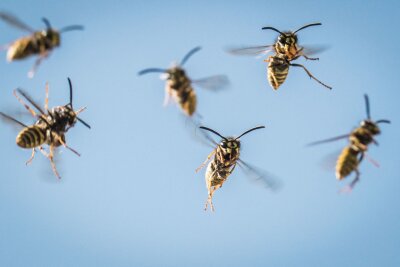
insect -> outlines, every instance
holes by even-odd
[[[192,85],[196,85],[206,89],[213,90],[222,89],[230,83],[225,75],[217,75],[197,80],[191,80],[187,75],[183,67],[190,57],[201,49],[201,47],[195,47],[185,55],[179,64],[173,64],[173,66],[167,69],[153,68],[144,69],[137,74],[142,75],[149,73],[163,73],[162,77],[166,80],[165,90],[164,107],[168,104],[171,98],[179,105],[184,114],[190,117],[196,112],[197,104],[197,97]]]
[[[311,143],[309,146],[321,144],[347,138],[349,139],[349,144],[343,149],[336,162],[336,179],[341,180],[350,175],[354,171],[356,175],[355,179],[344,190],[351,191],[359,180],[360,177],[359,166],[364,157],[368,157],[366,153],[369,145],[373,143],[377,145],[379,143],[375,140],[375,136],[380,134],[380,129],[378,125],[382,123],[390,123],[390,121],[386,119],[382,119],[375,121],[372,120],[370,114],[370,108],[368,95],[364,95],[365,100],[367,119],[361,121],[360,126],[354,129],[351,133],[324,140]],[[369,158],[375,165],[377,164],[373,160]]]
[[[274,54],[264,61],[268,62],[267,77],[269,83],[273,89],[277,90],[283,83],[288,75],[289,67],[292,66],[300,67],[304,69],[309,77],[313,79],[328,89],[332,89],[333,88],[323,83],[317,79],[306,69],[304,65],[291,63],[300,57],[303,57],[308,60],[319,60],[319,58],[313,58],[308,56],[324,49],[320,48],[315,48],[299,46],[298,41],[297,32],[308,27],[322,25],[321,23],[314,23],[303,26],[295,31],[282,32],[273,27],[263,27],[262,30],[274,30],[280,34],[274,44],[270,45],[239,48],[229,49],[228,52],[235,55],[259,55],[266,54],[272,51]]]
[[[265,128],[265,126],[260,126],[249,129],[237,137],[225,137],[214,130],[200,125],[200,128],[213,133],[222,138],[221,142],[218,144],[207,135],[206,138],[212,142],[216,147],[208,156],[204,163],[197,168],[196,173],[200,170],[208,163],[205,176],[207,191],[208,189],[208,198],[205,204],[205,210],[210,206],[212,211],[214,211],[214,207],[212,201],[213,195],[217,189],[221,188],[223,184],[232,173],[237,164],[249,175],[255,175],[257,180],[263,180],[268,187],[272,188],[276,186],[276,183],[270,179],[266,179],[265,175],[262,174],[253,167],[240,159],[240,151],[241,147],[240,138],[245,135],[255,130]]]
[[[74,30],[83,30],[83,26],[79,25],[73,25],[67,26],[58,30],[52,28],[49,19],[41,18],[47,28],[42,30],[36,31],[11,14],[0,12],[0,19],[21,30],[27,31],[30,35],[21,38],[5,46],[7,50],[7,61],[11,62],[12,61],[24,59],[30,56],[37,55],[38,57],[32,68],[28,73],[28,77],[32,78],[43,59],[48,57],[53,49],[60,46],[61,37],[61,33]]]
[[[79,121],[90,129],[90,126],[84,121],[78,117],[78,114],[86,109],[82,108],[76,111],[73,108],[72,99],[73,101],[73,92],[71,80],[68,78],[70,89],[70,102],[63,106],[57,106],[49,110],[48,107],[48,98],[49,88],[47,83],[46,86],[46,95],[44,109],[41,108],[27,93],[20,89],[14,90],[14,95],[17,99],[29,112],[36,120],[34,124],[29,126],[4,113],[0,112],[2,117],[23,127],[17,136],[16,142],[19,147],[26,149],[32,149],[32,154],[30,158],[26,163],[27,165],[32,162],[37,148],[46,157],[49,159],[54,173],[58,178],[61,178],[56,168],[54,161],[54,149],[62,145],[80,157],[80,154],[66,144],[65,133]],[[37,111],[36,111],[27,104],[25,102],[22,97],[32,105]],[[43,147],[45,145],[49,145],[49,150],[48,154]]]

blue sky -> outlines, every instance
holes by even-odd
[[[34,80],[25,76],[34,59],[13,63],[0,62],[0,110],[14,115],[23,109],[12,95],[12,88],[23,87],[36,99],[43,101],[45,81],[50,83],[50,105],[65,104],[68,98],[67,76],[71,77],[75,91],[75,105],[88,107],[81,117],[93,126],[91,131],[79,124],[67,134],[68,143],[83,154],[80,158],[61,148],[58,165],[63,180],[59,181],[52,175],[48,161],[39,155],[28,168],[24,164],[31,154],[15,146],[16,129],[1,123],[0,154],[1,169],[0,182],[0,266],[343,266],[400,266],[399,193],[399,123],[398,27],[399,5],[396,1],[287,1],[279,6],[277,1],[141,1],[3,1],[0,8],[16,15],[34,28],[43,28],[40,17],[47,17],[55,28],[75,24],[85,25],[85,32],[67,32],[62,38],[62,44],[40,68]],[[203,173],[194,172],[210,152],[210,148],[195,141],[185,119],[174,105],[163,109],[164,85],[157,75],[137,76],[137,71],[149,67],[168,67],[172,61],[181,59],[186,52],[197,45],[204,47],[185,66],[190,77],[199,78],[215,74],[227,74],[231,82],[231,89],[215,93],[197,88],[199,111],[204,118],[204,124],[226,135],[236,135],[253,126],[265,124],[266,128],[242,138],[242,159],[278,176],[285,185],[279,192],[273,193],[253,183],[238,169],[214,196],[215,213],[203,212],[203,206],[207,196]],[[310,22],[322,22],[322,26],[307,29],[299,33],[300,44],[328,45],[329,49],[319,55],[319,62],[299,60],[318,78],[334,88],[330,91],[309,79],[301,69],[292,68],[284,85],[275,93],[267,83],[266,64],[260,59],[227,55],[223,49],[233,45],[260,45],[273,43],[277,35],[273,32],[260,30],[265,25],[284,30],[295,29]],[[323,169],[321,162],[338,152],[347,141],[306,149],[306,143],[348,132],[365,118],[363,93],[370,95],[372,114],[374,119],[389,118],[393,124],[383,125],[378,147],[371,147],[370,155],[382,165],[377,169],[366,161],[361,165],[362,179],[351,195],[341,195],[336,192],[352,178],[342,183],[335,181],[334,172]],[[0,43],[7,43],[25,34],[0,22]],[[33,122],[28,116],[20,116],[25,123]]]

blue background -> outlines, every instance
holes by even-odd
[[[67,76],[71,77],[75,91],[75,106],[89,106],[81,117],[92,125],[92,131],[78,124],[68,134],[68,143],[83,154],[80,158],[61,148],[57,163],[62,178],[59,182],[52,174],[48,161],[39,154],[30,166],[24,166],[31,153],[14,145],[18,128],[2,123],[0,143],[0,266],[396,266],[400,266],[399,187],[399,76],[398,31],[400,9],[398,1],[286,1],[46,1],[2,1],[0,9],[11,12],[33,27],[42,28],[41,17],[46,16],[56,28],[74,24],[84,24],[85,31],[64,33],[61,46],[43,63],[34,79],[27,79],[26,74],[35,59],[0,65],[0,109],[28,123],[32,121],[12,95],[12,89],[19,86],[26,89],[36,99],[43,101],[45,81],[50,82],[50,106],[65,104],[68,98]],[[215,74],[228,74],[232,85],[230,89],[216,93],[198,88],[199,112],[204,118],[204,124],[226,135],[236,135],[253,126],[264,124],[268,127],[242,138],[244,160],[277,175],[285,185],[279,192],[273,193],[253,183],[238,169],[214,196],[215,213],[202,211],[207,196],[203,172],[195,174],[195,170],[212,150],[196,141],[187,121],[176,106],[162,107],[164,83],[156,75],[137,77],[137,71],[149,67],[168,67],[172,61],[181,59],[186,52],[198,44],[204,48],[185,65],[190,77],[199,78]],[[267,83],[266,66],[262,58],[233,57],[222,50],[233,45],[269,45],[276,39],[276,32],[260,30],[264,26],[273,26],[283,30],[295,29],[310,22],[323,22],[322,26],[309,28],[299,33],[300,44],[327,45],[331,48],[320,54],[320,62],[302,61],[315,76],[334,88],[330,91],[309,79],[301,69],[292,68],[284,85],[275,93]],[[381,146],[371,146],[369,154],[382,165],[377,169],[366,160],[361,166],[362,179],[351,195],[341,195],[336,192],[353,178],[341,183],[335,180],[333,167],[328,171],[321,167],[324,161],[331,161],[345,144],[346,140],[313,148],[305,148],[306,143],[349,132],[365,117],[363,93],[369,93],[373,119],[389,118],[392,125],[382,125],[383,134],[377,138]],[[25,34],[0,22],[0,43],[7,43]]]

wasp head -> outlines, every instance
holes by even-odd
[[[180,67],[179,66],[175,66],[167,70],[167,75],[168,75],[167,79],[174,80],[180,79],[180,77],[185,76],[186,76],[186,74],[184,70]]]
[[[49,47],[50,48],[56,47],[60,45],[60,33],[54,29],[48,28],[49,29],[42,30],[40,33],[41,36],[47,40],[47,44]]]
[[[372,135],[376,135],[380,134],[380,129],[376,123],[370,120],[363,120],[360,124],[361,127],[369,131]]]
[[[225,152],[224,154],[230,153],[229,154],[234,152],[238,153],[240,149],[240,141],[235,139],[231,137],[229,137],[227,138],[222,140],[219,146]]]
[[[295,33],[291,32],[286,32],[281,34],[280,34],[277,41],[280,45],[284,46],[288,46],[295,45],[298,41],[297,35]]]

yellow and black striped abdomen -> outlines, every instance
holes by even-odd
[[[283,84],[288,74],[289,68],[289,66],[285,61],[278,57],[272,57],[272,56],[268,59],[270,60],[268,66],[268,74],[267,74],[270,85],[276,90],[280,87],[279,86]]]
[[[31,55],[38,53],[37,45],[35,45],[34,39],[30,36],[26,37],[24,37],[15,41],[8,49],[7,54],[7,60],[10,62],[14,60],[18,60],[23,59]]]
[[[29,149],[30,148],[34,148],[39,146],[45,143],[46,139],[45,129],[42,128],[36,125],[35,125],[24,128],[20,133],[19,133],[16,139],[16,142],[18,146]]]
[[[190,80],[187,79],[183,81],[185,82],[175,83],[172,81],[168,81],[167,84],[167,92],[172,96],[175,101],[180,107],[186,115],[191,116],[193,115],[196,110],[197,104],[197,99],[196,94],[193,88],[192,88]]]
[[[197,103],[197,99],[195,91],[190,87],[184,90],[180,91],[180,93],[178,95],[179,100],[178,101],[180,106],[186,115],[191,116],[193,115],[196,110]]]
[[[360,152],[356,150],[349,146],[344,148],[338,158],[336,165],[336,177],[339,181],[340,180],[344,178],[350,174],[352,172],[357,169],[359,162],[358,157]]]

